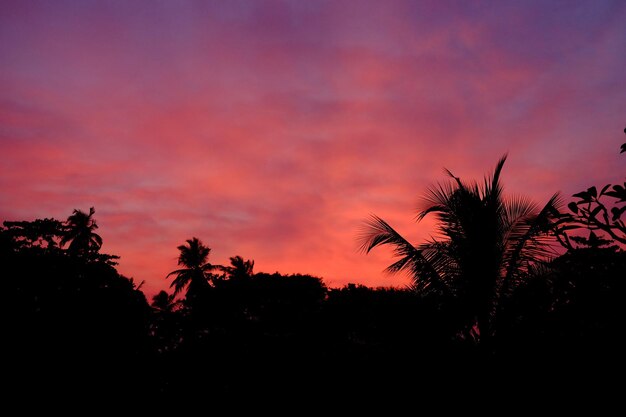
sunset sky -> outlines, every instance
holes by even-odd
[[[142,290],[149,296],[170,286],[166,274],[176,268],[177,246],[195,235],[211,248],[210,262],[225,264],[235,254],[255,261],[256,272],[305,273],[321,277],[328,286],[338,287],[350,282],[373,286],[403,286],[407,279],[381,272],[393,260],[384,248],[367,255],[359,253],[356,236],[362,221],[374,212],[416,244],[434,230],[430,219],[416,225],[414,217],[422,194],[429,185],[445,179],[443,167],[466,179],[482,179],[508,151],[503,177],[506,193],[527,195],[542,204],[557,190],[566,197],[587,187],[625,180],[626,156],[618,154],[626,125],[626,1],[125,1],[1,1],[0,8],[0,220],[65,219],[75,209],[95,208],[104,252],[121,256],[118,271],[144,284]]]

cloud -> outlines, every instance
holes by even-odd
[[[560,189],[567,195],[589,186],[618,180],[623,161],[617,153],[623,133],[626,90],[623,80],[626,6],[610,2],[581,3],[573,7],[505,2],[492,5],[397,1],[393,2],[331,2],[119,3],[63,2],[25,7],[22,2],[3,2],[0,17],[0,153],[0,216],[4,219],[68,216],[74,208],[95,207],[106,251],[121,255],[120,271],[144,283],[148,293],[169,285],[164,276],[176,267],[176,246],[195,235],[212,247],[212,262],[225,263],[235,254],[256,260],[256,270],[311,273],[337,285],[357,281],[370,285],[402,285],[407,279],[382,275],[391,255],[384,248],[366,256],[356,251],[356,234],[361,223],[371,212],[382,216],[417,243],[434,231],[430,219],[416,225],[413,220],[419,197],[430,184],[445,179],[443,167],[466,179],[481,179],[505,152],[510,152],[503,175],[507,191],[543,201]]]

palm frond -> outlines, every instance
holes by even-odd
[[[170,284],[170,288],[174,286],[174,291],[173,295],[176,296],[192,281],[193,277],[193,271],[186,269],[179,269],[181,270],[174,271],[169,274],[168,273],[168,277],[172,275],[176,275],[176,277]]]
[[[446,183],[438,183],[428,188],[425,194],[422,198],[422,207],[420,207],[415,220],[420,221],[430,213],[448,213],[451,205],[451,200],[458,189],[451,181]]]
[[[422,251],[418,249],[409,242],[396,231],[389,224],[379,217],[375,215],[371,215],[370,219],[367,220],[360,235],[360,250],[365,253],[369,253],[374,247],[385,245],[391,245],[393,248],[393,256],[400,258],[385,269],[387,273],[396,273],[402,271],[406,271],[410,273],[411,277],[418,287],[422,288],[426,288],[435,283],[440,286],[446,286],[440,276],[427,259],[423,256]]]
[[[515,195],[508,198],[505,206],[505,210],[504,214],[509,224],[513,224],[520,219],[527,217],[538,210],[537,204],[525,196]]]
[[[503,167],[508,155],[505,153],[500,159],[497,163],[494,171],[491,176],[485,179],[486,187],[485,191],[486,195],[490,195],[494,198],[500,198],[502,193],[502,187],[500,182],[500,178]]]
[[[433,239],[417,247],[422,251],[423,256],[430,266],[440,278],[447,288],[451,288],[455,285],[454,281],[459,277],[459,266],[457,257],[454,250],[452,242],[448,241],[438,241]]]
[[[418,250],[407,241],[385,221],[381,218],[375,215],[371,215],[369,219],[365,221],[359,237],[360,245],[360,252],[369,253],[374,247],[387,244],[395,245],[394,255],[399,256],[404,256],[412,254]]]
[[[511,196],[504,205],[504,209],[501,215],[501,225],[503,232],[503,243],[505,247],[509,247],[519,241],[526,233],[527,219],[531,218],[534,214],[538,212],[538,206],[528,198],[524,196]]]
[[[558,212],[558,208],[561,204],[561,198],[559,193],[555,193],[549,200],[539,213],[535,215],[528,214],[515,220],[511,228],[512,230],[509,236],[510,249],[505,260],[507,260],[505,281],[510,281],[516,272],[528,270],[528,265],[545,258],[553,254],[553,249],[550,243],[554,240],[549,234],[555,211]],[[520,203],[519,214],[531,210],[530,204],[525,209]]]

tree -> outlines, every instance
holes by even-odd
[[[367,253],[377,246],[388,245],[394,247],[394,256],[401,258],[386,268],[389,273],[408,272],[412,279],[412,287],[417,293],[447,295],[461,301],[465,316],[466,330],[483,342],[491,338],[494,331],[493,322],[500,303],[531,270],[533,266],[553,254],[551,231],[559,214],[560,199],[556,192],[542,209],[525,197],[504,198],[500,177],[507,155],[505,154],[498,162],[492,175],[485,177],[482,185],[476,182],[466,183],[446,169],[451,181],[430,187],[424,197],[424,205],[417,215],[418,221],[432,213],[437,217],[439,235],[417,246],[410,243],[380,217],[373,215],[366,222],[359,238],[362,250]]]
[[[0,246],[7,245],[15,252],[27,251],[45,253],[55,253],[65,255],[78,256],[89,262],[100,262],[115,266],[120,256],[105,254],[99,252],[103,239],[93,231],[98,227],[93,217],[94,211],[92,207],[89,215],[77,209],[64,223],[52,218],[36,219],[32,221],[3,221],[4,227],[0,227]],[[69,242],[70,246],[66,249],[61,248]]]
[[[137,387],[144,386],[142,368],[148,352],[149,306],[144,296],[132,279],[119,274],[110,261],[117,256],[86,252],[72,248],[78,256],[68,256],[67,251],[59,248],[60,241],[67,237],[65,224],[54,219],[47,218],[31,221],[7,221],[0,229],[0,261],[3,267],[3,326],[2,333],[5,355],[23,366],[14,374],[6,375],[30,398],[71,394],[77,398],[118,398],[137,394]],[[59,384],[58,376],[65,375],[64,384]]]
[[[186,245],[184,244],[177,247],[180,252],[178,260],[178,265],[185,267],[171,272],[166,276],[169,277],[174,274],[175,278],[169,287],[174,287],[174,296],[178,295],[181,291],[187,288],[186,298],[194,297],[210,286],[213,278],[212,271],[220,268],[220,265],[213,265],[207,261],[210,253],[211,249],[203,244],[198,238],[194,237],[191,239],[186,240]]]
[[[50,218],[38,219],[32,221],[4,221],[4,231],[11,240],[16,248],[39,248],[50,251],[58,249],[58,245],[60,240],[63,235],[63,225],[60,221]]]
[[[238,256],[230,257],[230,266],[225,266],[220,268],[225,272],[229,279],[238,281],[242,280],[249,279],[254,275],[253,269],[254,269],[254,260],[245,260],[240,256],[236,255]]]
[[[59,245],[64,246],[69,243],[68,252],[77,255],[85,255],[97,253],[101,247],[103,242],[101,236],[94,231],[98,228],[96,221],[93,217],[95,213],[94,207],[91,207],[88,214],[76,208],[73,212],[67,219],[64,225],[64,234]]]
[[[168,294],[166,291],[162,290],[160,292],[153,296],[151,306],[156,310],[160,312],[167,313],[171,313],[176,309],[178,304],[175,300],[174,294]]]
[[[558,235],[560,243],[566,248],[570,250],[580,247],[594,247],[607,246],[615,242],[622,245],[626,245],[626,225],[622,217],[626,210],[626,181],[622,184],[606,184],[600,191],[594,186],[573,195],[578,200],[568,203],[570,213],[562,217]],[[586,228],[589,232],[588,237],[577,235],[570,236],[567,232],[578,231]],[[620,154],[626,151],[626,142],[621,147]],[[607,198],[612,200],[607,202]]]
[[[184,311],[180,309],[182,302],[175,300],[174,294],[169,294],[162,289],[160,292],[153,296],[151,305],[152,309],[152,318],[150,326],[150,333],[155,345],[156,351],[160,353],[169,352],[174,350],[180,345],[183,335],[184,324],[183,326]]]

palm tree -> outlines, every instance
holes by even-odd
[[[84,255],[88,253],[96,253],[102,247],[102,237],[94,232],[98,227],[94,217],[95,211],[94,207],[91,207],[88,214],[76,208],[73,212],[67,219],[64,225],[64,235],[60,241],[61,247],[69,243],[68,251],[73,254],[77,254]]]
[[[237,255],[238,256],[230,257],[230,261],[231,265],[220,268],[225,272],[229,279],[238,281],[247,279],[253,276],[254,262],[253,260],[244,260],[241,256]]]
[[[165,313],[169,313],[173,312],[176,308],[178,303],[175,300],[174,294],[168,294],[166,291],[162,290],[160,292],[153,296],[151,306],[157,311]]]
[[[211,249],[203,244],[198,238],[194,237],[191,239],[186,240],[186,245],[184,244],[177,247],[180,252],[178,259],[178,265],[185,267],[171,272],[167,276],[175,275],[176,277],[172,282],[170,287],[174,287],[174,296],[178,295],[181,291],[187,288],[186,297],[195,296],[203,290],[211,286],[211,281],[213,277],[212,271],[221,267],[207,262]]]
[[[558,193],[554,194],[542,209],[525,197],[504,198],[499,176],[507,157],[506,153],[498,162],[492,175],[485,177],[482,185],[476,182],[466,183],[445,169],[451,181],[430,187],[424,197],[424,204],[417,216],[418,222],[432,212],[438,220],[438,235],[417,246],[411,244],[379,216],[372,215],[366,222],[362,233],[359,237],[362,251],[368,253],[377,246],[390,245],[394,248],[394,255],[400,258],[385,270],[391,273],[408,272],[412,279],[412,288],[418,292],[451,295],[461,300],[466,307],[467,330],[473,329],[482,344],[493,336],[493,320],[501,300],[507,295],[530,273],[534,266],[554,254],[550,232],[559,213],[560,199]]]

